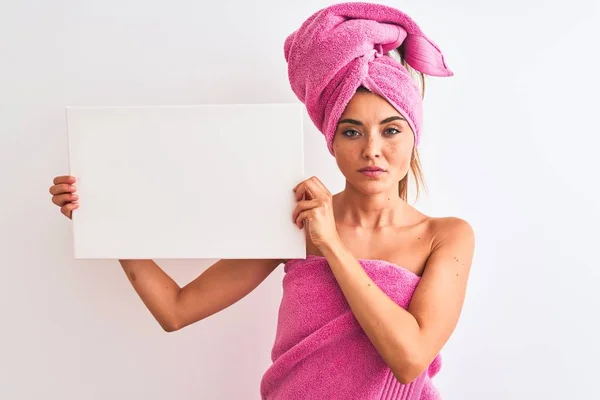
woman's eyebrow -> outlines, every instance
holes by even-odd
[[[361,121],[349,118],[347,118],[340,120],[337,125],[344,123],[348,123],[360,126],[363,126],[363,123]],[[393,116],[380,121],[380,125],[391,122],[395,120],[404,120],[406,119],[400,116]]]
[[[395,120],[404,120],[405,122],[405,118],[404,118],[400,116],[394,116],[387,118],[381,121],[380,124],[383,124],[388,123]]]

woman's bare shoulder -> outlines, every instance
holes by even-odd
[[[456,216],[447,216],[445,217],[429,217],[428,223],[433,239],[433,243],[440,243],[447,240],[464,239],[471,239],[474,235],[473,227],[467,220]]]

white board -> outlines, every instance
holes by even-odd
[[[306,256],[304,231],[293,225],[292,216],[296,203],[292,187],[304,179],[302,104],[241,104],[233,105],[86,107],[66,107],[70,168],[70,174],[78,178],[77,190],[81,207],[73,212],[74,257],[78,259],[163,259],[280,258],[302,258]]]

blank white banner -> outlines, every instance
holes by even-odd
[[[78,259],[141,259],[302,258],[306,256],[304,231],[293,225],[292,214],[296,204],[292,188],[304,178],[303,129],[303,109],[301,104],[242,104],[230,105],[87,107],[66,107],[70,173],[78,178],[77,188],[81,207],[73,212],[74,256]]]

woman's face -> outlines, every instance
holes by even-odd
[[[334,152],[337,164],[349,183],[358,190],[366,194],[380,193],[392,189],[397,191],[398,182],[405,177],[408,172],[414,144],[414,137],[412,129],[402,115],[383,98],[370,92],[357,92],[347,106],[338,123],[333,143]],[[366,167],[379,167],[385,171],[375,174],[366,174],[359,171]]]

